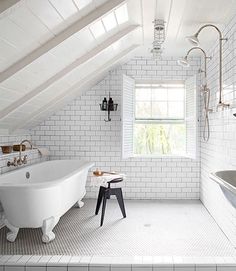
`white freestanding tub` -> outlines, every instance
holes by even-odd
[[[65,214],[75,203],[79,207],[83,206],[82,199],[86,192],[85,187],[88,171],[93,165],[92,163],[78,160],[57,160],[53,161],[48,161],[22,168],[0,176],[0,199],[4,212],[4,223],[11,230],[7,235],[7,241],[14,242],[17,236],[19,228],[35,228],[42,227],[42,241],[48,243],[54,239],[55,235],[52,231],[62,215]]]

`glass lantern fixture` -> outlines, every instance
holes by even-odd
[[[156,19],[153,21],[154,27],[154,36],[153,47],[151,51],[152,54],[154,58],[161,59],[163,51],[163,50],[162,46],[164,42],[166,37],[165,36],[165,21],[160,19]]]

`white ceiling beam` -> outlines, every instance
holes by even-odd
[[[93,22],[100,18],[118,6],[122,4],[126,0],[109,0],[104,4],[100,6],[94,10],[84,17],[77,21],[40,47],[36,49],[26,56],[12,65],[2,72],[0,74],[0,83],[13,75],[17,72],[25,67],[31,63],[35,60],[49,51],[53,48],[79,31],[87,27]]]
[[[53,84],[59,80],[64,76],[69,73],[80,65],[88,61],[96,56],[102,52],[110,46],[127,35],[132,32],[140,26],[137,25],[130,25],[125,28],[107,39],[99,45],[94,48],[79,58],[63,69],[43,83],[22,97],[11,104],[0,112],[0,119],[1,119],[18,109],[18,107],[22,106],[29,101],[44,91]]]
[[[21,0],[0,0],[0,14],[4,12],[6,10],[10,8],[20,1]]]
[[[18,122],[16,126],[9,129],[10,133],[11,133],[21,128],[30,126],[30,124],[34,122],[35,119],[39,118],[40,115],[45,113],[45,111],[49,111],[51,108],[58,107],[58,105],[63,105],[68,103],[69,101],[74,99],[81,91],[81,89],[84,89],[93,82],[94,83],[97,79],[102,74],[113,65],[118,62],[128,54],[138,47],[139,45],[135,44],[130,46],[126,49],[122,51],[114,57],[108,61],[100,67],[99,68],[97,73],[93,72],[89,74],[83,79],[67,90],[63,93],[54,98],[53,102],[51,101],[46,104],[41,108],[30,115],[30,117],[25,118]]]

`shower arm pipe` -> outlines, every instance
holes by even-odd
[[[204,57],[204,74],[206,80],[207,77],[207,61],[205,60],[210,59],[212,58],[210,56],[209,58],[206,54],[206,53],[202,48],[198,47],[191,47],[193,48],[189,49],[185,57],[187,58],[192,51],[195,50],[199,50],[203,53]]]
[[[212,27],[218,32],[219,36],[219,90],[220,88],[219,99],[218,106],[228,107],[229,105],[222,102],[222,81],[223,83],[222,76],[223,78],[222,73],[222,44],[223,40],[226,40],[227,42],[227,38],[223,38],[222,33],[218,27],[212,24],[206,24],[199,28],[199,29],[196,33],[196,38],[202,30],[207,27]]]

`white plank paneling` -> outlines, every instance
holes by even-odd
[[[82,29],[83,29],[99,18],[104,15],[111,10],[112,10],[117,6],[124,2],[124,0],[111,0],[102,6],[93,11],[86,16],[86,17],[79,20],[72,25],[67,28],[58,35],[49,41],[39,48],[33,51],[25,57],[11,66],[3,72],[0,75],[0,82],[4,81],[5,80],[9,77],[16,73],[18,71],[22,69],[27,65],[31,63],[38,58],[74,34]],[[35,0],[36,2],[38,5],[38,0]],[[32,2],[34,0],[28,0]],[[42,1],[41,5],[42,5],[44,1]],[[46,7],[45,5],[44,10]]]
[[[48,40],[49,39],[53,37],[53,35],[45,25],[41,22],[39,18],[34,15],[26,6],[21,5],[11,13],[9,15],[9,19],[11,20],[20,27],[27,33],[34,38],[34,40],[42,44]]]
[[[1,0],[0,3],[0,14],[2,13],[13,6],[21,0]]]
[[[27,5],[33,13],[35,15],[52,31],[60,24],[63,22],[63,18],[62,17],[56,10],[48,1],[49,0],[28,0],[27,3]]]
[[[26,33],[19,27],[17,25],[7,18],[4,18],[0,20],[0,37],[1,39],[6,41],[19,50],[27,48],[33,49],[37,47],[39,45],[38,43],[34,41],[33,37],[32,37]]]
[[[78,12],[78,10],[76,6],[72,0],[49,0],[52,5],[54,6],[57,11],[64,19],[68,19],[70,17],[74,15]]]
[[[102,52],[105,51],[105,54],[109,57],[111,53],[115,50],[109,47],[116,42],[123,38],[128,34],[139,27],[135,25],[131,25],[109,38],[98,46],[70,64],[70,65],[61,70],[57,73],[41,84],[34,89],[23,95],[18,99],[12,99],[12,104],[0,111],[0,118],[7,116],[7,115],[23,105],[28,101],[32,100],[36,96],[40,98],[39,94],[43,93],[45,96],[45,92],[48,99],[49,95],[54,96],[53,93],[47,92],[47,88],[54,84],[64,76],[68,75],[66,80],[70,86],[77,82],[80,77],[92,68],[88,66],[86,71],[85,66],[78,70],[77,67],[93,58],[97,56],[102,60],[104,60],[105,56]],[[42,72],[43,69],[39,63],[34,67],[37,67],[37,71],[39,72],[39,76],[43,76],[44,79],[47,78]],[[46,68],[51,65],[55,70],[55,62],[49,61],[50,65],[45,61]],[[96,63],[92,65],[93,69],[96,68],[96,64],[98,67],[101,60],[97,59]],[[59,88],[62,90],[67,88],[61,85],[61,80],[59,83]],[[31,73],[35,74],[30,67],[29,68]],[[48,71],[46,75],[50,74]],[[46,57],[45,60],[49,60]],[[21,76],[24,77],[24,75]]]
[[[83,9],[93,2],[93,0],[74,0],[75,3],[79,9],[79,10]]]

